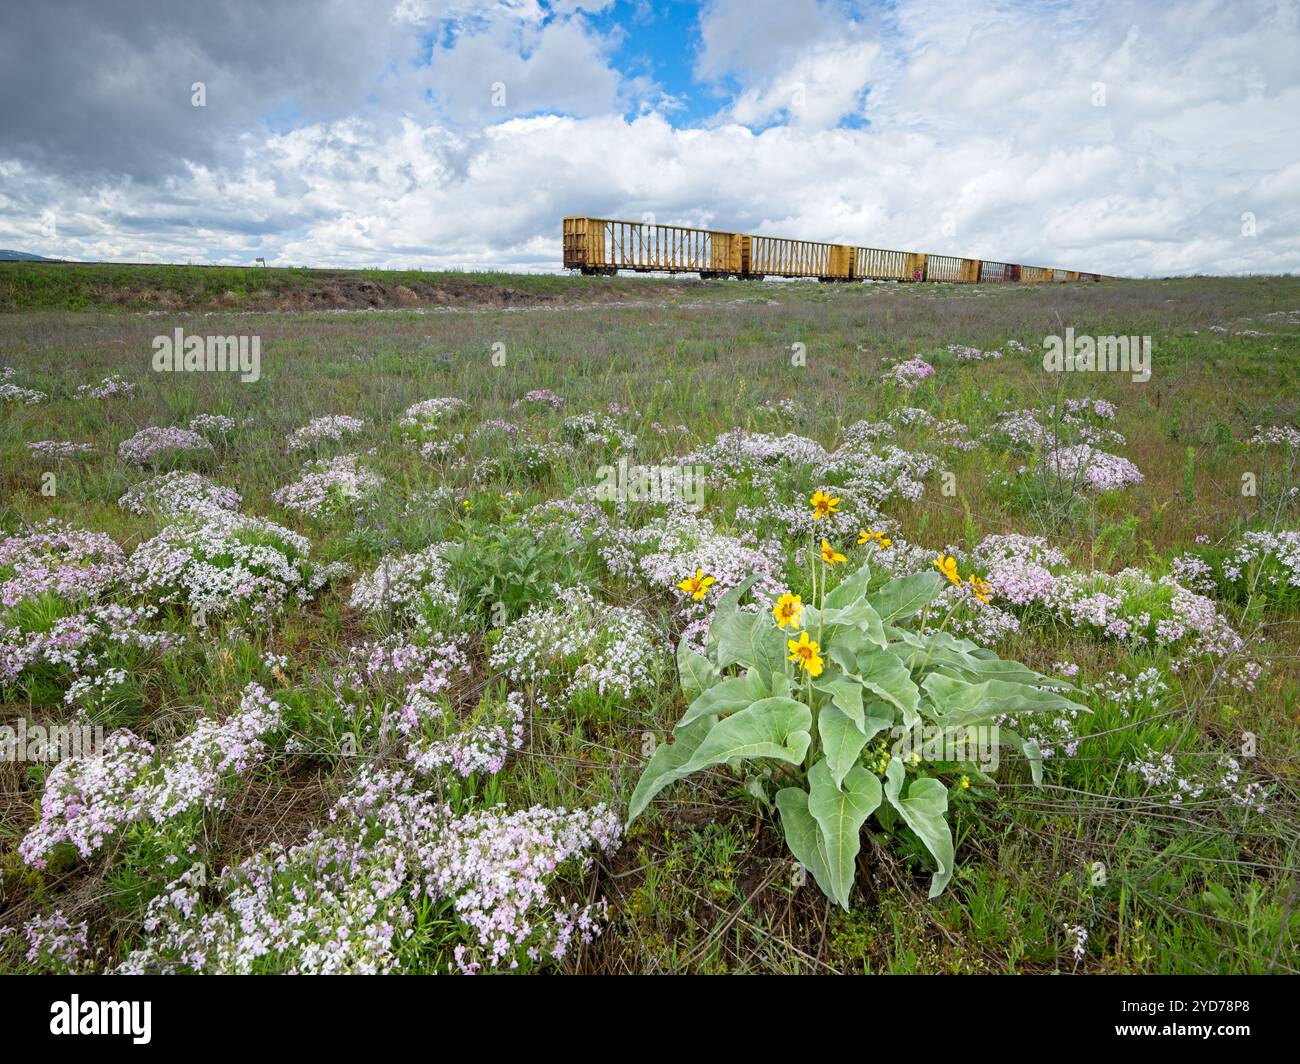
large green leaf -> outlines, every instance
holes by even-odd
[[[999,715],[1032,712],[1091,712],[1087,707],[1066,698],[1054,691],[1044,691],[1031,686],[998,680],[990,680],[976,684],[938,673],[930,673],[921,684],[930,696],[932,707],[931,715],[936,722],[948,726],[983,722]]]
[[[892,623],[912,617],[932,601],[942,589],[945,579],[936,571],[927,571],[891,580],[868,597],[868,601],[885,623]]]
[[[874,608],[864,599],[860,599],[843,608],[825,611],[823,619],[828,631],[827,639],[833,638],[836,631],[842,628],[850,628],[857,631],[876,647],[883,649],[889,644],[881,618]]]
[[[675,773],[688,761],[717,722],[715,718],[702,718],[687,726],[680,726],[674,731],[674,742],[660,744],[646,766],[629,802],[628,824],[635,820],[658,792],[678,777]]]
[[[677,661],[681,687],[687,703],[692,703],[704,692],[716,684],[720,678],[720,673],[707,658],[691,649],[683,638],[678,647],[677,654]]]
[[[759,579],[759,574],[752,574],[739,584],[725,592],[718,600],[711,623],[706,649],[709,658],[716,660],[720,625],[730,616],[737,612],[741,598]]]
[[[896,721],[896,711],[894,707],[882,701],[874,701],[866,706],[864,718],[865,723],[864,734],[868,743],[879,733],[893,727]]]
[[[818,732],[826,763],[837,786],[841,784],[845,776],[857,761],[867,741],[863,728],[833,704],[823,706],[818,715]]]
[[[901,791],[906,772],[899,759],[892,759],[887,767],[884,792],[889,801],[924,844],[936,861],[938,868],[932,879],[928,897],[933,898],[940,894],[952,877],[954,866],[954,850],[951,832],[945,818],[948,797],[946,788],[937,779],[922,777],[913,779],[904,796]]]
[[[785,672],[786,637],[767,613],[736,612],[724,619],[718,627],[717,663],[720,669],[736,664],[757,668],[765,678]]]
[[[847,910],[855,873],[856,860],[861,844],[861,828],[866,819],[879,806],[881,799],[881,785],[878,778],[858,765],[849,771],[841,786],[836,783],[831,770],[824,759],[818,761],[809,772],[809,794],[808,809],[819,828],[834,900]]]
[[[865,563],[848,576],[824,596],[824,605],[827,610],[836,610],[848,606],[863,596],[870,579],[870,565]]]
[[[811,712],[808,706],[794,699],[779,696],[762,699],[718,722],[695,751],[689,761],[676,771],[677,778],[710,766],[736,759],[767,757],[798,765],[803,760],[811,741]]]
[[[860,656],[857,660],[859,675],[863,684],[878,696],[896,707],[902,712],[904,726],[910,728],[919,722],[920,693],[907,667],[893,654],[883,651],[877,651]]]
[[[813,876],[819,887],[828,898],[834,896],[818,826],[808,810],[809,794],[798,787],[787,787],[778,792],[775,799],[787,845],[795,857]]]
[[[678,724],[679,728],[705,716],[719,716],[733,713],[756,701],[774,693],[766,683],[757,669],[751,668],[743,675],[722,680],[704,692],[692,702]]]
[[[856,677],[833,673],[825,673],[813,681],[813,688],[830,696],[832,703],[848,717],[861,732],[864,728],[863,686]]]

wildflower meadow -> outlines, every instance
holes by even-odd
[[[1020,286],[465,277],[510,297],[375,311],[245,310],[229,300],[174,310],[101,304],[19,309],[23,265],[2,266],[10,298],[0,342],[0,971],[31,973],[1290,973],[1297,972],[1300,746],[1300,280],[1265,277]],[[1065,324],[1081,335],[1150,337],[1150,373],[1053,371],[1043,356]],[[154,369],[153,339],[172,335],[257,337],[257,374]],[[73,728],[98,738],[69,749]]]

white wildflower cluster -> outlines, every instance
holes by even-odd
[[[215,509],[199,515],[184,515],[133,550],[129,560],[131,590],[160,604],[184,604],[198,620],[248,610],[259,617],[271,616],[291,601],[301,604],[311,600],[310,543],[305,537],[266,519]]]
[[[906,407],[891,412],[889,417],[908,428],[919,427],[926,430],[931,440],[942,448],[966,452],[976,449],[979,445],[978,439],[972,435],[968,426],[958,420],[937,418],[922,408]]]
[[[423,774],[446,768],[463,777],[476,773],[495,774],[501,770],[508,755],[522,746],[524,733],[525,704],[523,694],[509,691],[504,700],[489,699],[470,722],[455,721],[450,713],[439,713],[437,723],[443,725],[442,734],[428,734],[432,730],[427,726],[419,733],[411,736],[406,755],[414,770]]]
[[[1162,697],[1169,689],[1158,668],[1150,667],[1139,672],[1137,676],[1130,679],[1122,674],[1110,670],[1102,680],[1092,685],[1092,692],[1123,708],[1124,716],[1130,715],[1135,707],[1157,708]]]
[[[86,456],[95,452],[95,448],[93,444],[68,441],[45,440],[27,443],[27,449],[33,456],[43,460],[64,461]]]
[[[48,399],[47,393],[21,387],[13,383],[12,378],[16,376],[17,370],[10,366],[0,367],[0,403],[8,402],[26,405],[33,405],[38,404]]]
[[[468,939],[454,950],[456,966],[463,973],[564,958],[575,943],[591,941],[600,933],[607,910],[604,901],[581,905],[551,894],[552,881],[563,869],[588,870],[593,850],[612,852],[621,842],[619,819],[604,806],[572,811],[539,806],[512,812],[499,807],[458,817],[403,772],[365,768],[330,812],[330,824],[288,850],[276,845],[223,872],[207,890],[190,870],[151,902],[144,922],[145,943],[116,970],[122,974],[194,972],[248,974],[271,968],[297,974],[384,973],[398,969],[400,952],[414,925],[421,898],[451,902]]]
[[[210,455],[213,451],[212,444],[197,432],[185,428],[149,426],[143,429],[119,444],[118,455],[124,462],[141,466],[162,464],[175,461],[179,457],[196,454]]]
[[[643,614],[632,608],[599,603],[587,588],[568,588],[554,587],[555,606],[534,606],[504,630],[489,657],[489,665],[504,672],[513,683],[556,689],[564,701],[586,691],[627,700],[653,686],[662,661],[661,645]]]
[[[119,375],[112,375],[105,378],[97,384],[84,384],[78,387],[74,394],[74,398],[81,400],[89,399],[98,400],[117,398],[132,398],[136,390],[136,385]]]
[[[190,420],[188,427],[192,430],[212,437],[223,438],[232,433],[236,424],[234,418],[227,415],[200,413]]]
[[[1059,479],[1084,483],[1090,490],[1101,492],[1142,482],[1143,476],[1134,464],[1127,459],[1099,450],[1087,444],[1078,444],[1053,450],[1047,454],[1045,461],[1046,468]]]
[[[1159,792],[1156,796],[1172,804],[1181,804],[1186,800],[1210,799],[1225,795],[1236,805],[1258,811],[1265,809],[1268,796],[1264,787],[1256,782],[1243,782],[1241,762],[1229,755],[1220,755],[1215,759],[1213,767],[1207,770],[1181,768],[1171,752],[1158,752],[1148,746],[1142,756],[1128,765],[1128,772],[1141,776],[1148,788]]]
[[[456,397],[436,397],[413,404],[406,409],[400,418],[398,423],[403,439],[409,442],[420,443],[437,433],[449,422],[460,416],[468,410],[468,404]]]
[[[1178,556],[1171,564],[1171,572],[1179,582],[1196,591],[1208,594],[1234,592],[1243,599],[1252,594],[1275,595],[1296,594],[1300,589],[1300,531],[1285,530],[1281,531],[1251,531],[1243,533],[1238,542],[1227,556],[1210,561],[1193,554]]]
[[[193,472],[174,470],[156,476],[133,486],[117,500],[119,507],[139,515],[157,515],[169,520],[185,515],[202,515],[215,510],[238,510],[242,500],[239,492],[216,484],[206,476]]]
[[[634,451],[638,441],[635,436],[625,430],[611,417],[594,411],[564,418],[561,428],[562,438],[567,442],[587,449],[625,451]]]
[[[964,362],[981,361],[992,359],[999,359],[1003,356],[1000,350],[985,351],[975,347],[952,343],[947,345],[946,350],[955,356],[956,360]]]
[[[272,499],[281,506],[318,520],[324,520],[350,510],[378,494],[383,484],[382,477],[369,468],[359,465],[359,456],[355,454],[344,454],[331,458],[307,462],[300,478],[272,492]]]
[[[353,586],[350,603],[353,608],[376,614],[394,614],[413,620],[431,607],[455,613],[459,604],[459,597],[450,583],[450,567],[445,557],[446,543],[437,543],[414,553],[389,556],[381,560],[374,571],[359,578]]]
[[[362,419],[346,415],[331,415],[314,418],[305,425],[293,431],[286,439],[286,448],[290,453],[314,446],[322,441],[338,442],[346,438],[355,436],[365,430],[366,422]]]
[[[66,758],[53,767],[46,780],[39,820],[19,843],[19,853],[27,863],[44,868],[55,849],[68,844],[83,858],[93,855],[123,826],[145,820],[160,824],[191,810],[221,808],[227,785],[264,759],[268,752],[267,738],[281,726],[281,707],[257,684],[245,687],[238,710],[222,721],[204,718],[166,754],[159,755],[153,745],[125,730],[111,735],[98,755]]]
[[[1258,447],[1281,446],[1293,452],[1300,451],[1300,430],[1293,426],[1287,425],[1265,427],[1257,425],[1255,432],[1248,441],[1250,445]]]

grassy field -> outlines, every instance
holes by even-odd
[[[100,726],[109,747],[79,760],[0,760],[0,966],[1,970],[552,970],[566,972],[1296,972],[1300,789],[1300,497],[1300,278],[1189,279],[1043,287],[680,283],[627,279],[461,277],[426,299],[430,276],[355,275],[416,297],[378,312],[264,312],[253,286],[311,287],[307,271],[184,270],[6,264],[0,269],[0,407],[0,724]],[[1050,677],[1071,677],[1085,711],[1017,723],[1045,751],[1041,786],[1020,753],[1006,753],[995,773],[962,763],[937,765],[956,851],[956,874],[936,898],[926,896],[936,858],[903,823],[867,822],[848,909],[829,901],[787,851],[772,800],[781,764],[724,763],[667,787],[623,833],[632,788],[687,706],[673,655],[681,637],[696,643],[720,594],[751,570],[809,603],[866,562],[873,590],[940,555],[991,584],[990,603],[954,591],[941,626]],[[260,380],[219,372],[153,372],[153,339],[184,333],[259,337]],[[1043,371],[1044,337],[1149,335],[1152,375]],[[703,470],[702,509],[654,498],[601,500],[596,487],[618,461]],[[808,546],[823,536],[847,559],[825,568]],[[698,601],[677,586],[698,571],[716,578]],[[808,501],[822,488],[842,502],[819,522]],[[207,478],[152,480],[175,469]],[[860,764],[880,776],[873,745]],[[891,541],[857,543],[868,527]]]

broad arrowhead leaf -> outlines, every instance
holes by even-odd
[[[881,799],[881,785],[878,778],[859,766],[852,769],[845,778],[843,787],[836,784],[824,759],[817,762],[809,772],[810,795],[807,808],[819,827],[834,900],[847,910],[849,897],[855,877],[855,862],[861,843],[861,828],[866,819],[879,806]]]
[[[892,623],[912,617],[932,601],[942,589],[944,581],[937,571],[926,571],[891,580],[867,599],[885,623]]]
[[[743,676],[725,678],[708,689],[693,701],[677,725],[679,729],[701,717],[726,715],[738,711],[755,702],[772,694],[757,669],[750,668]]]
[[[832,704],[823,706],[818,715],[818,730],[825,761],[837,786],[841,784],[845,776],[857,761],[867,741],[864,730],[846,714]]]
[[[1055,691],[1044,691],[1027,685],[997,680],[990,680],[976,684],[938,673],[930,673],[921,685],[930,696],[933,719],[946,726],[977,723],[1002,714],[1017,714],[1029,712],[1091,712],[1087,707],[1067,699]]]
[[[628,826],[635,820],[658,792],[678,777],[674,774],[689,760],[716,723],[716,718],[704,718],[684,727],[679,725],[675,730],[673,743],[660,744],[646,766],[629,802]]]
[[[849,628],[858,632],[872,644],[882,649],[889,645],[881,617],[865,599],[860,599],[841,609],[826,610],[822,619],[826,625],[828,641],[834,638],[836,629]]]
[[[691,649],[683,638],[678,647],[677,660],[680,682],[684,696],[688,704],[692,703],[704,692],[716,684],[720,678],[720,673],[707,658]]]
[[[901,792],[905,774],[904,766],[895,758],[887,766],[884,792],[890,803],[921,840],[937,862],[938,868],[932,879],[928,897],[935,898],[941,893],[952,877],[954,865],[954,849],[950,830],[945,818],[948,796],[943,784],[930,777],[913,778],[904,797]]]
[[[775,799],[787,845],[795,857],[813,876],[819,887],[827,897],[834,897],[818,826],[808,810],[809,794],[798,787],[787,787],[778,792]]]
[[[811,742],[811,712],[807,705],[790,698],[778,696],[762,699],[718,722],[684,765],[674,773],[678,778],[707,767],[736,759],[769,757],[793,764],[801,763]]]

